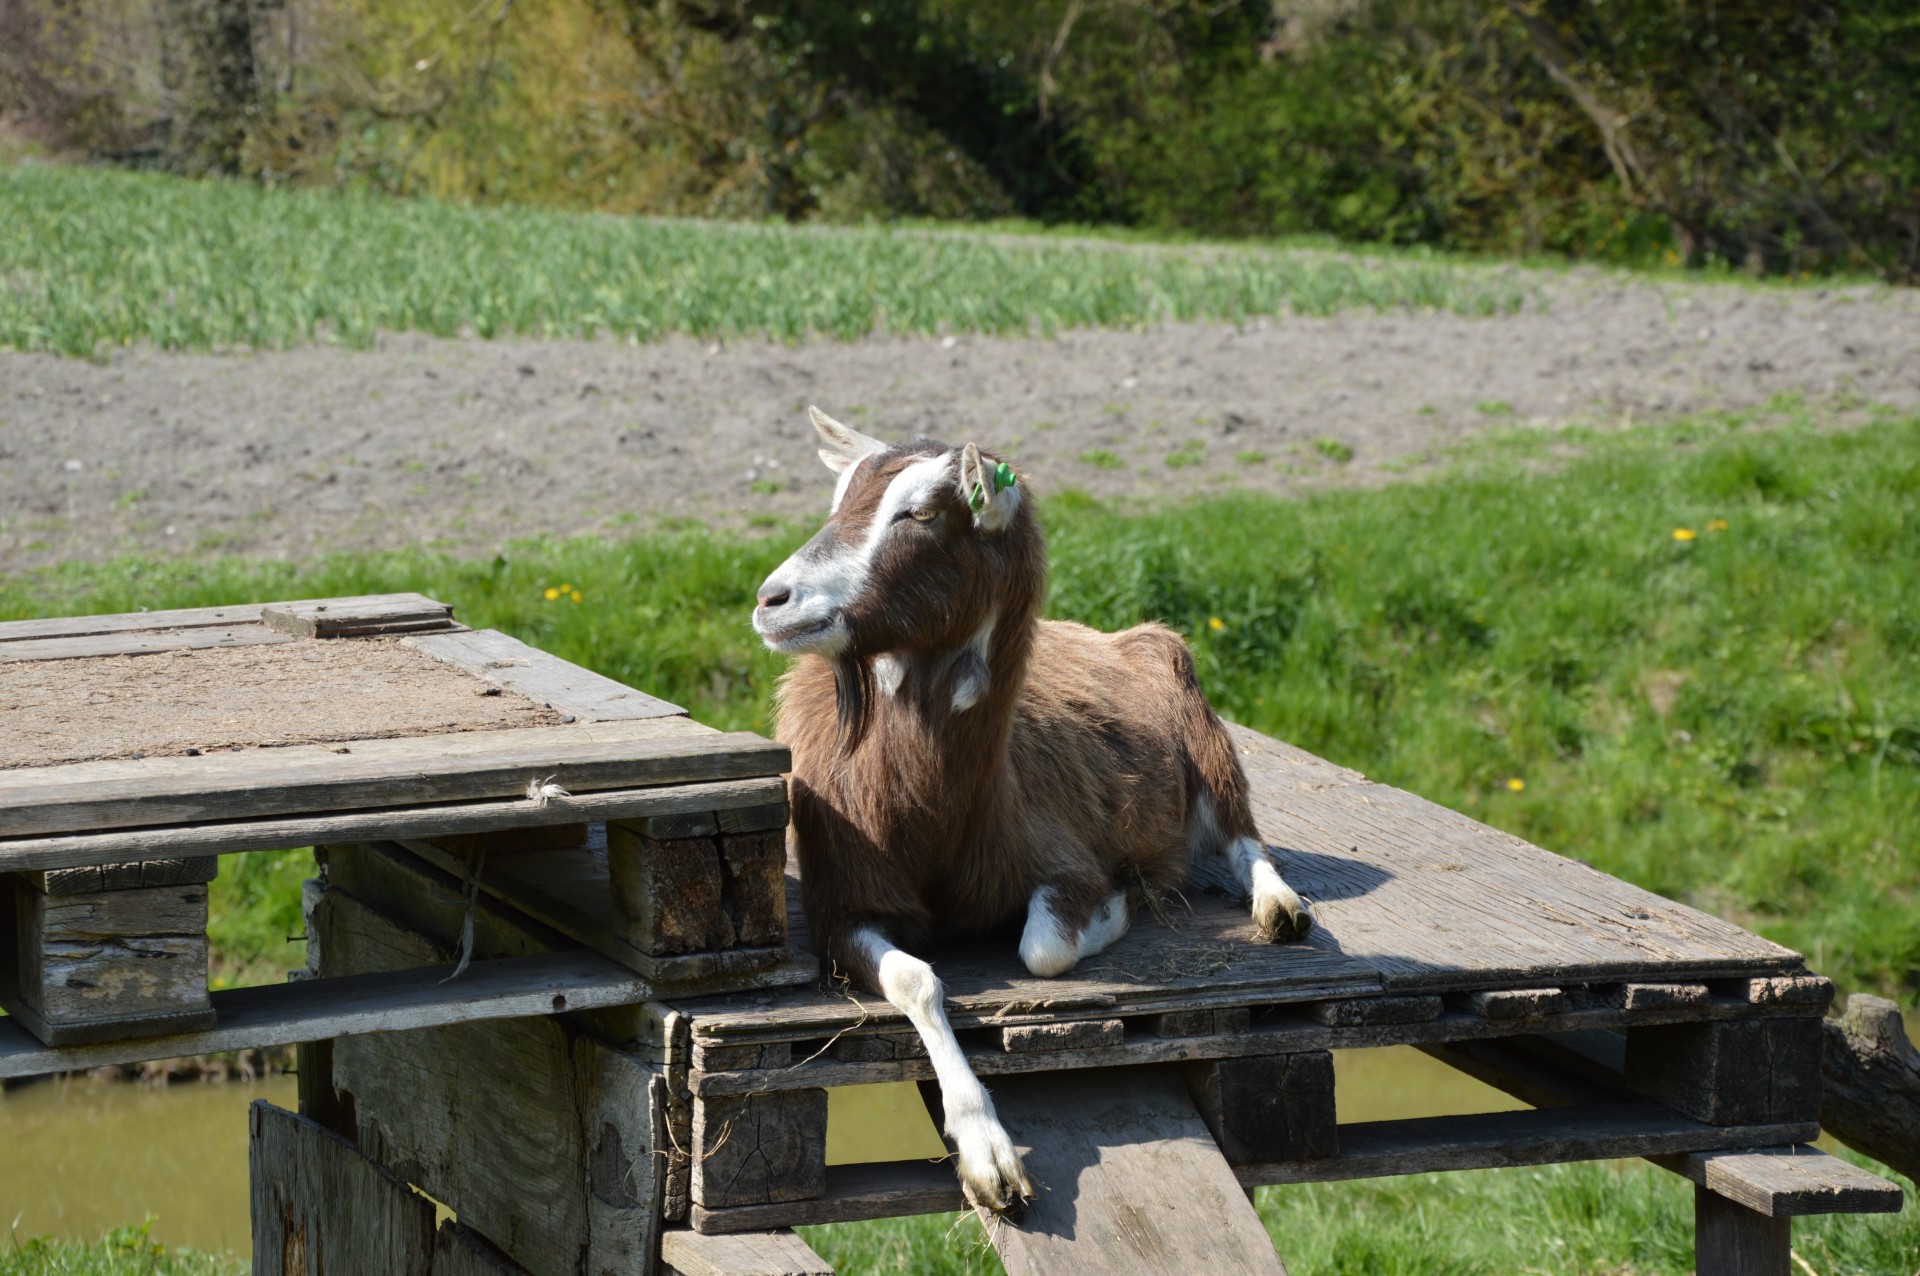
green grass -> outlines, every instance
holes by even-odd
[[[0,170],[0,346],[89,356],[107,346],[144,342],[168,349],[285,345],[319,338],[364,347],[382,330],[456,334],[593,335],[650,340],[668,335],[805,337],[952,331],[1020,333],[1180,319],[1230,320],[1287,312],[1322,314],[1353,307],[1417,307],[1485,314],[1519,307],[1522,287],[1510,278],[1464,264],[1279,251],[1219,253],[882,228],[800,228],[771,224],[722,224],[461,206],[312,191],[270,191],[241,183],[192,182],[155,174],[28,165]]]
[[[1314,438],[1312,446],[1319,454],[1337,464],[1345,464],[1351,461],[1355,454],[1352,446],[1329,436]]]
[[[1687,1276],[1693,1269],[1693,1185],[1643,1163],[1584,1163],[1525,1169],[1473,1172],[1259,1189],[1255,1204],[1289,1270],[1304,1276],[1509,1276],[1520,1272],[1555,1276]],[[984,1276],[1003,1270],[971,1216],[947,1214],[872,1223],[800,1228],[804,1237],[838,1272]],[[1832,1216],[1795,1219],[1794,1248],[1820,1276],[1905,1276],[1920,1253],[1920,1212],[1911,1205],[1899,1216]]]
[[[0,1239],[0,1276],[243,1276],[249,1265],[237,1257],[171,1249],[152,1240],[146,1225],[115,1228],[98,1242],[90,1243],[51,1238],[24,1238],[14,1235]]]

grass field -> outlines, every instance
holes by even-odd
[[[715,224],[460,206],[313,192],[269,192],[250,185],[195,183],[153,174],[32,166],[0,168],[0,346],[88,356],[107,346],[145,341],[166,349],[285,345],[318,337],[364,346],[381,330],[615,336],[648,341],[669,334],[857,337],[875,332],[1023,332],[1197,318],[1231,320],[1290,311],[1320,315],[1344,308],[1407,306],[1480,313],[1515,309],[1523,297],[1517,281],[1484,267],[1439,260],[1337,257],[1322,251],[1188,250],[897,229],[807,229],[765,224]]]

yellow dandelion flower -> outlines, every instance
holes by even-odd
[[[1728,522],[1724,519],[1717,518],[1709,521],[1706,525],[1707,532],[1720,532],[1728,530],[1729,526]]]
[[[1526,786],[1525,781],[1519,777],[1510,777],[1506,783],[1506,787],[1513,792],[1520,792],[1524,790]]]
[[[1686,542],[1696,539],[1697,533],[1692,529],[1684,527],[1675,527],[1672,532],[1672,537],[1675,541]]]
[[[583,593],[577,589],[572,591],[570,595],[572,602],[577,604],[583,601]]]
[[[563,594],[567,593],[571,590],[571,586],[567,582],[562,582],[558,587],[559,592]]]
[[[1219,616],[1211,616],[1208,621],[1208,625],[1211,630],[1217,632],[1223,631],[1226,627],[1225,623]]]
[[[552,587],[548,587],[544,592],[544,598],[548,601],[554,601],[558,599],[560,595],[559,589]]]

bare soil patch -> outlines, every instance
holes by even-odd
[[[364,740],[560,724],[562,715],[389,638],[289,642],[249,647],[185,649],[143,654],[0,663],[0,769],[310,743],[338,744]]]
[[[879,437],[969,439],[1010,454],[1042,491],[1076,486],[1101,496],[1153,501],[1237,488],[1287,494],[1334,484],[1376,483],[1430,463],[1452,445],[1493,428],[1578,421],[1629,424],[1800,394],[1842,421],[1850,404],[1920,408],[1920,296],[1871,288],[1812,291],[1676,284],[1576,271],[1536,275],[1537,301],[1517,315],[1371,314],[1066,333],[1052,339],[958,337],[713,345],[682,338],[640,348],[608,341],[444,340],[396,334],[368,353],[318,346],[280,352],[182,356],[134,349],[99,365],[35,354],[0,354],[0,572],[127,552],[290,556],[415,545],[484,554],[519,536],[605,532],[685,517],[742,529],[819,512],[830,490],[803,417],[809,401]]]

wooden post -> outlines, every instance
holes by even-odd
[[[1337,1142],[1332,1055],[1327,1050],[1191,1063],[1185,1066],[1189,1093],[1229,1164],[1316,1159],[1336,1154]]]
[[[557,1019],[536,1018],[472,1023],[401,1033],[337,1039],[332,1046],[332,1085],[340,1112],[351,1112],[358,1144],[365,1154],[453,1209],[460,1219],[536,1276],[568,1276],[577,1271],[648,1271],[656,1258],[659,1224],[659,1070],[633,1054],[614,1049]],[[447,963],[454,954],[333,886],[315,911],[315,925],[324,934],[324,976]]]
[[[1790,1217],[1769,1217],[1696,1184],[1695,1190],[1696,1276],[1788,1276],[1791,1270]]]
[[[388,1272],[400,1276],[430,1276],[433,1266],[435,1212],[432,1203],[410,1189],[404,1181],[363,1156],[351,1142],[309,1120],[259,1099],[250,1106],[250,1180],[254,1273],[258,1276],[316,1276],[338,1272]]]
[[[652,955],[666,955],[780,944],[786,939],[785,837],[783,828],[662,838],[655,833],[719,827],[713,814],[690,824],[682,817],[608,824],[608,863],[616,914],[627,924],[634,946]]]
[[[0,876],[0,906],[10,910],[15,934],[8,986],[0,988],[0,1003],[43,1042],[57,1047],[210,1028],[215,1018],[208,992],[207,888],[218,863],[211,856],[158,862],[152,872],[133,864]]]
[[[824,1192],[827,1097],[824,1088],[696,1098],[693,1104],[692,1203],[707,1209],[812,1199]]]
[[[1625,1075],[1629,1086],[1698,1120],[1717,1125],[1761,1124],[1818,1121],[1820,1113],[1822,1040],[1819,1020],[1809,1017],[1679,1024],[1631,1029],[1627,1035]]]

